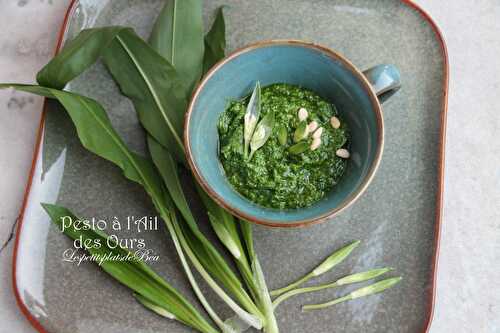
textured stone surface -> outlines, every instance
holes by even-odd
[[[435,17],[445,34],[450,52],[451,76],[444,217],[438,284],[437,307],[432,332],[495,332],[499,331],[500,295],[496,288],[487,288],[488,282],[493,287],[500,277],[500,217],[498,212],[500,171],[500,141],[494,139],[500,131],[500,119],[496,110],[495,98],[500,85],[498,77],[500,44],[494,33],[499,29],[499,8],[494,1],[480,1],[474,5],[465,1],[442,1],[420,0],[421,4]],[[15,1],[2,0],[1,5],[0,21],[12,23],[0,32],[0,81],[31,81],[35,72],[49,57],[64,10],[66,1],[33,0]],[[0,106],[7,111],[1,113],[0,132],[1,172],[0,241],[7,238],[21,202],[24,185],[30,163],[35,130],[38,123],[40,100],[27,95],[9,92],[0,92]],[[0,332],[32,332],[15,307],[10,286],[10,261],[12,242],[0,254],[1,291],[0,296],[0,322],[7,322],[8,326],[0,325]],[[377,55],[355,54],[345,47],[344,53],[362,68],[378,61]],[[81,326],[72,329],[106,328],[110,331],[117,331],[119,327],[82,321]],[[247,41],[246,30],[240,27],[230,47],[238,46],[240,41]],[[136,143],[133,124],[122,124],[121,130],[128,134],[131,142]],[[298,315],[294,306],[280,309],[278,316],[291,317]],[[291,13],[290,27],[300,25],[308,17]],[[259,230],[258,241],[271,243],[271,233]],[[91,270],[87,273],[89,286],[94,281],[108,281],[103,277],[93,277],[96,272]],[[325,246],[320,254],[311,253],[298,259],[308,262],[330,248]],[[377,255],[375,251],[360,261],[361,268],[366,263],[372,263]],[[317,238],[307,240],[309,234],[293,232],[293,236],[302,238],[304,242],[318,242]],[[122,289],[109,282],[109,294],[124,294]],[[106,209],[107,202],[100,207],[82,207],[83,213]],[[177,266],[173,256],[166,256],[162,264]],[[101,167],[111,174],[113,170],[94,160],[95,167]],[[294,277],[286,276],[274,276],[273,281],[288,280]],[[340,235],[335,237],[335,246],[346,240]],[[316,236],[328,227],[320,226],[313,231]],[[85,168],[77,166],[71,173],[85,172]],[[140,194],[134,194],[129,200],[143,200]],[[66,313],[75,313],[83,310],[76,306]],[[327,312],[309,318],[328,318]],[[365,306],[374,306],[379,300],[365,302]],[[287,326],[289,331],[298,333],[298,327]],[[287,270],[276,268],[276,274],[286,274]],[[337,310],[342,314],[355,306]],[[406,43],[412,41],[401,36],[396,36]],[[352,13],[353,7],[344,7],[347,13]],[[396,105],[389,105],[392,112],[397,111]],[[264,261],[272,259],[272,253],[265,256]],[[281,236],[282,244],[286,244],[286,237]],[[365,205],[369,206],[371,199],[365,199]],[[132,309],[142,314],[139,306]],[[385,188],[391,184],[376,184]],[[358,218],[345,215],[345,219]],[[156,318],[146,317],[145,322]],[[471,25],[475,29],[463,29]],[[325,26],[317,29],[330,29]],[[158,244],[162,241],[152,239]],[[68,271],[69,276],[76,273]]]

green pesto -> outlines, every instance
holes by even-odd
[[[338,116],[336,107],[311,91],[299,87],[286,84],[275,84],[262,88],[260,120],[273,109],[275,116],[275,124],[270,138],[254,155],[250,160],[245,160],[243,142],[243,120],[249,98],[230,102],[227,108],[220,117],[218,127],[220,146],[219,158],[229,181],[238,192],[250,200],[263,206],[281,209],[306,207],[323,198],[341,178],[347,166],[347,161],[336,156],[336,150],[348,144],[348,129],[342,120],[340,129],[333,129],[330,123],[330,117]],[[297,114],[300,107],[306,108],[309,114],[307,122],[315,121],[324,128],[319,148],[313,151],[309,149],[299,154],[290,153],[288,148],[294,145],[293,135],[299,123]],[[309,144],[313,141],[310,134],[306,140]],[[282,139],[286,129],[286,140]]]

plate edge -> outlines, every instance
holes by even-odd
[[[439,147],[438,183],[436,203],[436,216],[434,244],[434,252],[432,262],[431,273],[432,287],[429,291],[431,299],[427,312],[427,317],[423,332],[428,333],[431,327],[435,306],[437,275],[438,259],[439,255],[443,197],[446,130],[446,126],[448,107],[449,67],[449,63],[447,47],[441,30],[429,14],[418,5],[411,0],[400,0],[402,4],[417,12],[430,26],[435,34],[440,44],[444,62],[443,67],[443,96],[441,108],[440,140]],[[42,325],[32,314],[22,300],[20,296],[16,280],[16,269],[17,253],[24,214],[33,179],[36,163],[38,159],[42,141],[47,103],[45,98],[43,105],[31,166],[19,215],[13,252],[12,267],[12,282],[14,294],[16,302],[22,313],[36,330],[41,333],[49,333]],[[80,0],[71,0],[65,15],[62,25],[60,29],[54,54],[59,52],[68,23],[69,19],[76,8]]]

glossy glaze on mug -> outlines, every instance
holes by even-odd
[[[320,2],[312,1],[259,0],[255,1],[206,1],[205,15],[210,18],[217,5],[228,4],[229,51],[260,39],[294,38],[310,40],[340,51],[360,69],[384,62],[395,63],[405,75],[404,90],[384,105],[386,132],[384,157],[377,174],[365,195],[332,223],[296,230],[275,230],[255,226],[255,241],[270,287],[277,288],[299,277],[334,249],[355,238],[364,242],[345,263],[316,281],[330,281],[349,272],[389,265],[405,278],[401,284],[385,293],[318,312],[302,313],[298,305],[327,300],[346,291],[334,290],[292,299],[278,308],[277,317],[282,332],[422,332],[428,329],[432,312],[437,244],[441,211],[444,129],[446,109],[447,69],[446,49],[435,25],[414,5],[396,1],[375,2],[366,0]],[[85,264],[79,267],[61,261],[61,252],[72,243],[53,228],[39,207],[39,202],[56,200],[83,216],[118,216],[153,214],[153,209],[147,197],[139,187],[123,179],[117,168],[85,151],[74,136],[74,129],[63,112],[54,111],[55,105],[48,102],[43,134],[17,234],[14,263],[15,291],[21,308],[39,331],[52,333],[121,332],[190,332],[186,327],[151,314],[136,303],[128,290],[115,282],[93,265]],[[84,25],[126,24],[135,26],[143,36],[147,35],[160,5],[159,1],[85,0],[74,6],[67,31],[71,37]],[[98,64],[69,88],[99,99],[110,113],[112,120],[129,145],[138,150],[145,148],[143,134],[134,117],[131,103],[120,96],[102,66]],[[193,300],[184,276],[170,242],[163,232],[143,234],[149,245],[161,254],[161,260],[153,267]],[[212,293],[208,297],[224,317],[231,315]],[[201,221],[201,227],[207,230],[206,221]]]

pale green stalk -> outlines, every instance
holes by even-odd
[[[252,267],[254,272],[255,278],[259,288],[260,303],[264,311],[264,314],[266,318],[266,322],[264,328],[264,333],[279,333],[279,330],[274,313],[274,310],[263,272],[257,257],[255,255]]]
[[[391,278],[380,281],[373,284],[356,290],[352,292],[347,295],[333,300],[325,303],[306,305],[302,307],[303,311],[322,309],[339,303],[379,293],[393,286],[401,281],[402,277],[394,277],[396,278]]]
[[[252,267],[251,269],[253,276],[252,283],[256,288],[256,299],[258,300],[260,307],[264,310],[264,314],[266,321],[264,327],[264,332],[269,333],[278,333],[279,331],[271,299],[262,269],[259,262],[254,248],[253,237],[253,232],[250,223],[242,220],[240,220],[240,227],[246,247],[248,258],[252,263]]]
[[[251,326],[261,330],[263,324],[260,318],[249,313],[243,309],[227,295],[223,289],[217,284],[199,261],[196,256],[192,251],[183,235],[182,231],[180,227],[175,218],[173,218],[172,221],[173,229],[178,237],[180,243],[193,264],[200,274],[211,288],[242,320],[246,322]],[[245,306],[253,306],[253,304],[248,304]]]
[[[334,282],[326,284],[316,286],[300,288],[291,290],[281,295],[273,301],[273,305],[274,309],[281,303],[286,300],[293,296],[305,293],[318,291],[326,289],[334,288],[343,285],[350,284],[362,282],[367,280],[375,278],[393,269],[391,268],[383,268],[381,269],[376,269],[350,275],[344,277]]]
[[[359,245],[360,241],[355,241],[349,245],[342,248],[331,255],[319,265],[315,269],[298,280],[285,287],[272,291],[271,292],[271,296],[278,296],[288,291],[296,288],[310,279],[316,277],[325,273],[341,262]]]
[[[176,213],[167,213],[167,212],[161,203],[157,206],[161,216],[166,225],[184,270],[194,292],[209,315],[219,328],[224,329],[225,325],[221,318],[216,313],[206,299],[199,287],[186,260],[183,250],[187,252],[191,260],[192,260],[189,247],[183,242],[178,240],[183,238],[181,232],[177,232],[175,225],[175,218],[171,218]],[[199,267],[194,266],[199,270]]]

